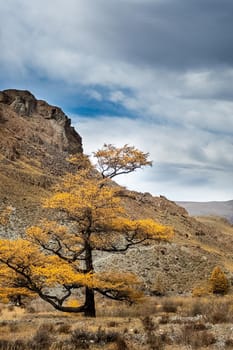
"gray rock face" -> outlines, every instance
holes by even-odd
[[[19,96],[18,95],[14,101],[13,101],[11,105],[15,112],[23,116],[31,116],[34,111],[35,111],[36,105],[36,101],[32,99],[31,100],[25,99]]]
[[[34,96],[28,91],[14,90],[7,90],[0,92],[0,102],[5,103],[10,105],[15,112],[22,116],[31,116],[35,110],[36,108],[36,100]]]
[[[9,121],[9,125],[11,123],[10,118],[13,120],[16,116],[25,118],[25,124],[24,122],[26,132],[31,128],[31,133],[28,131],[28,135],[23,135],[22,126],[22,120],[19,119],[15,122],[7,129],[17,129],[18,137],[19,138],[23,137],[26,141],[27,137],[31,143],[38,143],[39,145],[46,144],[50,147],[54,147],[59,150],[70,153],[78,153],[82,152],[82,141],[80,136],[71,125],[71,121],[59,107],[49,105],[46,101],[38,100],[28,91],[11,89],[9,90],[0,91],[0,121],[1,123]],[[32,123],[31,126],[27,123],[30,117]]]

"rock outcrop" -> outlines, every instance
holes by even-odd
[[[22,230],[36,217],[35,210],[40,216],[40,210],[39,210],[41,199],[47,195],[52,184],[57,181],[58,177],[71,170],[73,166],[67,161],[67,157],[71,154],[82,153],[82,141],[80,136],[71,125],[71,121],[59,107],[49,105],[46,101],[37,100],[29,91],[13,90],[0,91],[0,199],[3,205],[11,204],[16,208],[17,218],[21,218],[18,225],[14,226],[20,231],[22,225]]]
[[[70,153],[77,153],[82,152],[82,143],[81,138],[71,125],[71,121],[60,108],[50,105],[44,101],[38,100],[28,91],[12,90],[6,90],[1,92],[0,93],[0,123],[5,125],[5,132],[8,128],[9,134],[6,150],[9,153],[10,140],[12,143],[12,157],[16,154],[16,158],[20,155],[18,154],[24,155],[25,151],[25,147],[21,147],[21,152],[17,152],[17,148],[19,148],[21,143],[30,142],[31,146],[37,146],[41,149],[42,145],[52,151],[57,150]],[[7,141],[3,137],[1,140],[1,144]],[[3,148],[1,148],[2,153],[8,157]]]

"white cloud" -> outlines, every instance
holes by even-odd
[[[118,178],[119,183],[126,186],[131,189],[136,189],[142,192],[150,192],[156,195],[162,194],[173,200],[222,200],[227,200],[232,198],[232,194],[230,184],[232,183],[233,161],[233,144],[227,153],[226,150],[230,143],[230,139],[222,140],[214,134],[207,131],[203,131],[193,128],[179,127],[175,128],[168,125],[167,126],[154,124],[147,120],[133,120],[128,118],[110,117],[104,117],[96,119],[90,118],[76,117],[79,121],[74,125],[83,137],[84,143],[84,151],[90,155],[105,143],[112,143],[118,146],[128,143],[137,147],[145,152],[149,152],[154,165],[152,169],[146,169],[135,174]]]
[[[103,99],[103,97],[101,93],[96,90],[91,89],[87,89],[89,90],[86,90],[86,94],[91,98],[98,101],[102,101]]]
[[[108,102],[125,108],[131,116],[135,113],[136,119],[120,117],[79,118],[77,128],[84,140],[86,152],[91,152],[106,142],[118,145],[129,143],[150,152],[155,164],[154,170],[147,170],[124,181],[130,186],[135,185],[139,189],[165,194],[176,199],[211,199],[231,199],[233,154],[232,138],[233,130],[233,83],[232,42],[229,38],[233,21],[228,16],[232,7],[229,2],[223,0],[221,9],[225,15],[225,22],[219,28],[219,4],[215,3],[207,12],[203,1],[128,0],[124,1],[90,0],[43,0],[36,2],[25,0],[7,0],[0,4],[0,44],[1,48],[0,63],[0,73],[2,78],[20,81],[29,80],[36,74],[41,79],[62,83],[65,90],[82,91],[88,98],[100,103]],[[183,8],[192,11],[193,16],[188,22],[182,12]]]

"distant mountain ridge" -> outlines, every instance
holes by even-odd
[[[199,202],[191,202],[181,201],[175,202],[179,205],[183,207],[187,210],[190,215],[195,216],[210,216],[208,215],[219,216],[225,218],[230,222],[233,224],[233,200],[228,200],[230,201],[221,201]]]

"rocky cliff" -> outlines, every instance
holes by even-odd
[[[0,91],[0,112],[1,134],[0,146],[1,154],[10,160],[15,160],[24,157],[32,158],[37,157],[41,158],[41,154],[45,151],[48,156],[53,156],[60,155],[61,152],[74,153],[82,152],[82,145],[81,138],[71,125],[71,121],[60,108],[50,105],[44,101],[38,100],[28,91],[10,90]],[[50,170],[56,170],[51,168]]]
[[[9,204],[16,208],[20,224],[24,227],[30,223],[32,219],[36,217],[35,210],[40,216],[40,201],[48,192],[52,183],[56,181],[57,177],[72,169],[72,165],[66,161],[69,154],[78,153],[82,152],[82,142],[81,138],[71,125],[71,121],[60,108],[49,105],[46,101],[37,100],[29,91],[11,90],[0,91],[0,198],[3,205]]]

